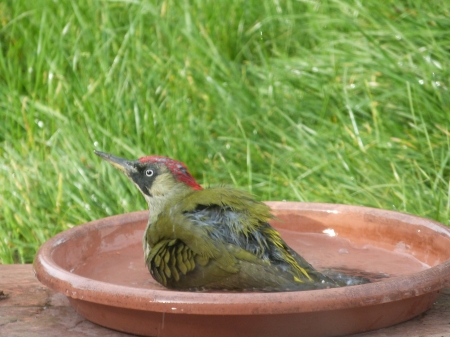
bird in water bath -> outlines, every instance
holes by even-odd
[[[263,203],[255,200],[250,194],[233,188],[225,187],[202,188],[191,175],[184,164],[171,158],[160,156],[148,156],[135,160],[128,160],[95,150],[96,154],[124,173],[138,188],[148,203],[149,217],[143,240],[145,262],[153,278],[165,287],[178,290],[197,291],[203,290],[212,291],[224,290],[231,291],[287,291],[320,289],[336,287],[343,285],[341,281],[336,281],[314,269],[309,263],[286,244],[279,234],[268,222],[273,218],[269,207]]]

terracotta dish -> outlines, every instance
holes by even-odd
[[[34,266],[37,278],[45,285],[66,295],[76,310],[84,317],[96,323],[119,331],[148,336],[198,337],[225,336],[338,336],[378,329],[407,320],[427,310],[437,298],[438,291],[450,283],[450,229],[434,221],[401,213],[370,208],[344,205],[288,202],[269,202],[277,219],[272,223],[291,247],[297,251],[318,269],[336,275],[343,273],[365,276],[374,282],[368,284],[313,291],[268,293],[232,293],[180,292],[165,289],[153,280],[143,263],[142,238],[148,215],[146,211],[120,215],[94,221],[60,233],[45,243],[36,255]]]

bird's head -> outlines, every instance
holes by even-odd
[[[128,160],[98,151],[94,151],[98,156],[106,160],[122,172],[136,185],[147,200],[154,197],[163,196],[168,194],[175,189],[180,190],[198,190],[202,189],[189,172],[187,168],[183,163],[167,157],[159,156],[148,156],[140,158],[136,160]]]

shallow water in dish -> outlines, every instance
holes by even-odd
[[[415,273],[431,267],[406,252],[406,248],[401,244],[397,245],[390,250],[369,245],[360,245],[345,238],[326,234],[297,232],[283,229],[278,229],[281,235],[288,245],[301,255],[317,269],[331,276],[342,273],[347,275],[362,276],[372,281],[381,281],[386,278]],[[139,242],[131,242],[128,246],[115,250],[110,247],[91,256],[73,269],[72,272],[81,276],[113,284],[139,288],[164,289],[151,276],[144,263],[142,245],[139,239]]]
[[[351,270],[360,272],[364,274],[385,277],[390,277],[410,274],[430,268],[430,266],[422,262],[412,255],[407,253],[407,249],[401,243],[389,250],[366,244],[358,244],[348,239],[337,236],[330,236],[326,234],[312,233],[302,233],[285,230],[278,230],[287,243],[297,252],[301,255],[318,270]]]

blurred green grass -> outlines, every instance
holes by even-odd
[[[145,202],[133,185],[92,153],[96,149],[131,158],[149,154],[167,155],[184,161],[203,185],[231,185],[251,191],[261,200],[290,200],[364,205],[401,211],[428,217],[449,225],[450,195],[450,108],[449,82],[450,50],[450,3],[446,1],[336,1],[252,0],[248,1],[166,0],[102,0],[57,1],[45,0],[8,0],[0,3],[0,263],[31,262],[38,247],[56,233],[78,224],[109,215],[145,209]]]

